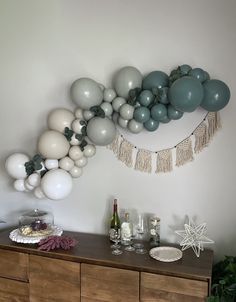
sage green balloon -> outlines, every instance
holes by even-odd
[[[169,123],[171,120],[167,115],[165,116],[161,118],[160,117],[160,122],[163,123]]]
[[[165,105],[163,104],[158,104],[154,105],[151,109],[151,116],[155,121],[159,121],[164,117],[167,115],[167,109]]]
[[[128,124],[128,128],[132,133],[136,134],[140,133],[143,129],[143,124],[138,122],[133,119],[131,120],[130,120]]]
[[[129,97],[129,91],[132,89],[137,88],[141,88],[142,84],[142,75],[138,69],[134,67],[130,66],[126,66],[119,70],[114,79],[114,87],[117,94],[117,95],[126,99]]]
[[[141,105],[146,107],[150,105],[153,101],[155,97],[151,91],[149,90],[143,90],[138,97],[138,101]]]
[[[150,116],[150,111],[147,107],[141,106],[137,108],[134,111],[134,115],[133,115],[135,120],[140,123],[143,123],[149,120]]]
[[[171,104],[178,110],[184,112],[192,112],[201,104],[203,97],[203,88],[201,82],[197,79],[193,77],[187,76],[185,76],[175,81],[171,86],[168,92],[168,97],[170,101]]]
[[[96,145],[103,146],[110,144],[115,138],[116,134],[116,129],[115,125],[112,120],[106,117],[105,118],[95,117],[90,120],[89,121],[87,127],[87,135],[90,140]]]
[[[205,81],[206,81],[207,77],[207,75],[203,69],[199,68],[194,68],[189,72],[188,76],[189,75],[196,78],[197,79],[202,83]]]
[[[152,90],[152,88],[162,88],[168,86],[169,82],[169,78],[167,74],[161,71],[153,71],[146,76],[143,81],[143,89]]]
[[[155,119],[150,118],[147,122],[144,123],[144,127],[147,128],[145,129],[151,132],[156,130],[159,126],[159,122],[154,120]]]
[[[126,103],[127,104],[124,104],[121,106],[119,111],[120,115],[123,119],[128,120],[132,119],[134,114],[134,107]]]
[[[184,65],[179,66],[180,72],[182,76],[187,75],[188,75],[188,74],[191,70],[192,69],[190,65],[186,64],[182,64]]]
[[[168,106],[167,112],[168,110],[168,117],[173,120],[177,120],[181,118],[182,117],[184,113],[176,109],[170,104]]]
[[[222,81],[214,79],[212,79],[205,82],[204,82],[203,86],[204,90],[204,95],[203,100],[201,104],[201,107],[208,111],[212,111],[213,112],[218,111],[222,109],[228,104],[230,97],[230,90],[228,86]]]
[[[123,129],[127,128],[129,120],[126,120],[121,117],[119,117],[118,120],[118,125],[123,128],[125,128]]]

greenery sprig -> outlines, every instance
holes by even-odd
[[[87,123],[86,122],[82,120],[81,122],[80,120],[80,124],[84,126],[81,129],[81,134],[76,133],[72,130],[67,127],[65,128],[64,133],[64,134],[68,141],[71,141],[72,136],[75,134],[75,138],[80,142],[79,148],[80,146],[81,151],[84,151],[84,147],[88,144],[85,138],[87,135],[87,130],[86,132],[87,127]]]
[[[39,170],[43,168],[42,161],[43,163],[43,158],[40,156],[42,155],[36,154],[31,160],[25,163],[25,169],[28,176],[35,172],[35,171]],[[41,171],[41,176],[45,175],[44,174],[44,172],[47,173],[44,171]]]
[[[133,88],[135,89],[131,89],[129,92],[129,96],[127,102],[129,105],[134,106],[135,106],[138,100],[138,98],[140,94],[140,92],[143,90],[140,88]]]
[[[94,115],[102,118],[105,118],[105,113],[103,109],[99,106],[92,106],[90,109],[90,111],[94,113]]]

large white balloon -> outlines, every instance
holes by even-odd
[[[93,106],[100,105],[103,99],[103,92],[98,83],[91,79],[87,78],[80,78],[73,83],[71,87],[71,97],[74,103],[78,105],[81,109],[88,109],[92,107]]]
[[[70,171],[73,167],[74,165],[74,161],[69,157],[67,156],[65,157],[61,159],[60,159],[59,163],[59,167],[64,170],[66,171]]]
[[[72,122],[75,118],[74,113],[69,110],[63,108],[59,108],[54,110],[49,114],[48,119],[48,127],[49,129],[58,131],[64,133],[64,131],[66,127],[71,128],[71,124]]]
[[[30,159],[27,155],[20,153],[15,153],[11,155],[6,159],[5,166],[6,170],[10,176],[16,179],[24,179],[28,176],[27,175],[25,168],[25,163],[29,161]]]
[[[94,117],[88,122],[87,129],[87,135],[90,140],[96,145],[104,146],[109,144],[115,139],[116,133],[116,129],[115,125],[111,119],[107,118]]]
[[[24,180],[22,179],[18,179],[16,180],[15,180],[13,185],[16,191],[22,192],[26,191],[25,190]]]
[[[46,196],[48,198],[54,200],[59,200],[67,197],[70,193],[72,189],[72,180],[71,175],[67,172],[61,169],[54,169],[56,170],[51,170],[46,173],[43,177],[41,183],[41,187],[43,192]]]
[[[70,145],[65,136],[61,133],[57,131],[53,130],[46,130],[40,137],[38,141],[38,150],[39,152],[43,157],[51,159],[51,158],[55,159],[59,159],[65,157],[69,151]]]

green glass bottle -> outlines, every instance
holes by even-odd
[[[110,241],[115,241],[117,237],[117,233],[118,233],[118,237],[120,237],[120,221],[118,213],[117,199],[114,199],[113,208],[113,214],[110,223],[110,229],[109,231]]]

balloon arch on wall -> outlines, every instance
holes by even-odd
[[[169,76],[161,71],[153,71],[144,77],[136,67],[126,66],[119,70],[114,79],[114,88],[107,88],[91,79],[87,78],[80,78],[73,82],[70,92],[72,101],[78,106],[74,112],[61,108],[53,110],[48,117],[48,130],[44,131],[38,140],[38,153],[30,159],[26,154],[14,153],[7,158],[5,165],[7,172],[14,180],[14,189],[23,192],[32,192],[37,199],[48,198],[54,200],[66,198],[72,190],[72,178],[79,178],[89,158],[95,155],[97,146],[106,146],[114,152],[120,160],[130,167],[133,166],[133,151],[136,150],[135,169],[145,172],[152,172],[152,153],[156,153],[156,173],[171,171],[173,166],[172,152],[176,150],[176,166],[180,166],[194,159],[191,136],[195,137],[195,153],[200,152],[209,142],[220,125],[219,111],[228,104],[230,97],[230,91],[227,85],[222,81],[210,78],[209,74],[201,68],[193,68],[185,64],[172,71]],[[137,134],[143,130],[150,131],[156,131],[160,123],[167,123],[181,118],[185,112],[192,112],[200,106],[207,111],[204,119],[188,137],[172,148],[152,152],[148,150],[139,149],[117,133],[116,124],[132,133]]]

